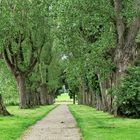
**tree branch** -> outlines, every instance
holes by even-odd
[[[118,38],[118,43],[120,47],[123,47],[124,45],[124,40],[125,26],[122,15],[121,16],[122,8],[122,4],[121,0],[114,0],[114,8],[116,16],[116,23]]]
[[[25,73],[26,76],[32,72],[34,68],[38,61],[37,62],[37,58],[36,58],[32,60],[32,64],[29,65]]]
[[[129,46],[132,46],[133,42],[134,42],[140,28],[140,17],[136,17],[133,21],[131,25],[126,39],[125,48]]]
[[[3,56],[6,63],[9,68],[15,77],[17,76],[17,72],[15,67],[13,63],[12,65],[12,63],[9,57],[8,58],[8,53],[6,47],[4,47],[4,49]]]

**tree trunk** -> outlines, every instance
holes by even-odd
[[[90,102],[90,106],[91,106],[95,108],[96,108],[96,95],[91,86],[89,89],[89,91],[91,96],[90,99],[91,97]]]
[[[47,98],[48,90],[46,84],[42,84],[39,88],[40,95],[40,99],[41,105],[47,105],[48,103]]]
[[[31,84],[30,86],[26,84],[25,79],[27,78],[23,75],[18,75],[16,78],[18,90],[19,90],[20,107],[21,109],[32,108],[41,104],[40,103],[39,92],[38,94],[36,90],[35,92],[35,88],[34,91],[31,87]]]
[[[101,93],[97,92],[99,93],[96,93],[96,109],[99,110],[103,110],[103,106]]]
[[[2,96],[0,94],[0,115],[7,116],[11,114],[7,111],[2,99]]]
[[[101,94],[103,107],[103,111],[106,111],[111,113],[113,108],[112,103],[112,97],[113,99],[112,95],[108,94],[108,90],[112,88],[112,74],[109,74],[111,75],[107,77],[109,78],[104,79],[106,80],[100,81],[99,85],[100,85]],[[98,75],[98,79],[100,80],[100,75]]]
[[[40,104],[41,106],[40,96],[40,92],[39,94],[36,90],[34,93],[35,101],[35,105],[39,106]]]
[[[50,105],[54,103],[54,97],[53,93],[48,93],[47,96],[47,104]]]
[[[49,105],[54,103],[54,94],[53,93],[49,93],[48,90],[47,85],[46,84],[42,84],[39,88],[38,90],[40,94],[40,99],[41,105]]]
[[[32,108],[39,105],[38,102],[37,94],[34,90],[33,92],[30,88],[27,90],[26,91],[26,103],[28,107],[28,108]]]
[[[73,104],[77,103],[76,102],[76,97],[74,92],[73,94]]]
[[[83,90],[82,85],[79,85],[79,89],[78,98],[78,104],[83,104]]]
[[[20,100],[19,98],[20,102],[20,107],[21,109],[30,108],[30,107],[27,100],[28,100],[27,97],[28,99],[27,95],[27,92],[25,83],[25,79],[24,75],[18,75],[16,78],[18,88],[19,92]]]

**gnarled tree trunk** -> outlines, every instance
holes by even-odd
[[[7,111],[2,99],[2,96],[0,94],[0,115],[7,116],[11,114]]]
[[[39,88],[38,91],[40,94],[40,101],[41,105],[49,105],[54,103],[54,97],[53,93],[49,93],[48,89],[46,84],[42,84]]]
[[[30,108],[30,104],[29,106],[28,101],[27,99],[28,99],[27,95],[27,91],[25,83],[25,76],[23,75],[18,75],[16,78],[18,90],[19,90],[19,94],[20,106],[21,109]]]
[[[39,88],[40,98],[41,105],[47,105],[48,103],[47,97],[48,91],[46,84],[42,84]]]

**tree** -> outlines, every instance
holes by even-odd
[[[3,23],[3,34],[2,38],[3,50],[3,56],[7,65],[11,71],[15,78],[17,82],[17,86],[20,94],[20,107],[22,108],[26,108],[30,107],[30,104],[28,104],[27,99],[27,86],[26,80],[29,75],[33,70],[36,65],[37,62],[42,49],[46,41],[45,39],[46,37],[46,22],[45,9],[47,9],[48,8],[45,1],[40,2],[40,1],[33,2],[28,0],[22,1],[16,1],[16,0],[11,2],[7,1],[1,2],[2,4],[2,16],[6,24]]]

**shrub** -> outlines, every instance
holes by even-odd
[[[133,67],[129,67],[126,72],[126,73],[121,82],[121,85],[115,89],[114,88],[113,93],[117,98],[116,103],[117,101],[118,109],[118,113],[119,115],[123,115],[129,117],[140,117],[140,68],[139,66],[135,66]]]

